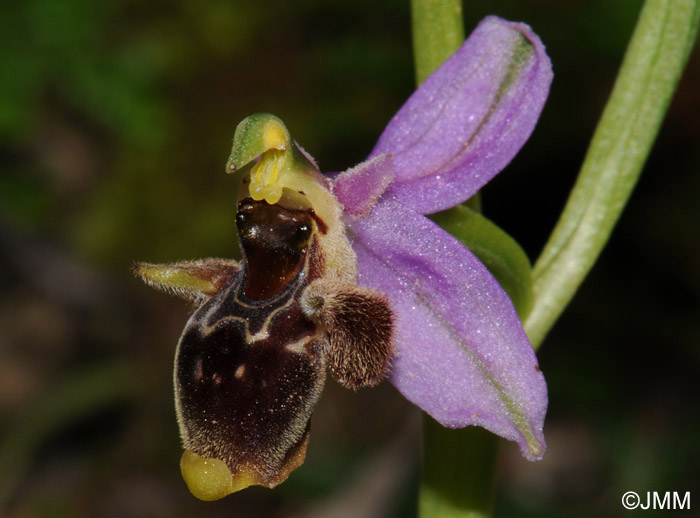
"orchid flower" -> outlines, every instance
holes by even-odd
[[[532,132],[546,98],[553,74],[542,44],[527,26],[487,17],[461,48],[415,92],[391,121],[366,161],[342,173],[324,177],[311,157],[294,142],[282,121],[268,113],[248,117],[237,127],[227,170],[242,178],[236,219],[243,256],[241,263],[216,258],[162,265],[139,264],[136,271],[146,282],[192,301],[196,306],[178,345],[175,373],[176,407],[185,451],[181,464],[183,476],[195,496],[210,501],[253,484],[275,487],[304,461],[311,416],[329,369],[339,382],[352,389],[376,384],[387,375],[402,394],[446,427],[480,426],[519,444],[522,455],[533,461],[544,453],[543,423],[547,404],[546,385],[532,348],[507,293],[471,251],[425,216],[463,203],[507,165]]]
[[[358,261],[359,285],[377,289],[388,296],[396,315],[396,351],[390,379],[402,394],[443,425],[454,428],[478,425],[519,444],[522,455],[531,460],[541,459],[545,446],[542,429],[547,405],[546,385],[531,346],[508,296],[482,263],[458,241],[424,216],[452,207],[467,200],[509,163],[531,134],[545,102],[552,78],[551,64],[541,42],[528,26],[491,17],[484,19],[458,51],[420,86],[388,124],[367,161],[336,177],[332,190],[347,213],[345,220]]]

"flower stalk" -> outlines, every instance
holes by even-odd
[[[583,166],[565,209],[534,268],[532,310],[524,312],[518,308],[533,346],[537,348],[571,299],[599,255],[631,193],[652,146],[695,39],[700,13],[699,0],[648,0],[644,6],[629,45],[613,91],[594,135]],[[420,518],[451,517],[485,518],[492,515],[497,438],[480,430],[451,430],[442,428],[427,417],[424,423],[423,458],[419,502]],[[419,83],[455,49],[454,34],[449,28],[462,24],[458,1],[432,2],[428,0],[412,0],[416,75]],[[439,214],[434,220],[442,224],[450,219]]]
[[[496,460],[499,440],[495,435],[478,428],[450,429],[442,426],[427,415],[424,415],[420,482],[418,500],[418,517],[423,518],[486,518],[491,516],[495,491]],[[465,39],[461,0],[411,0],[413,45],[416,82],[417,87],[450,56],[458,49]],[[462,219],[451,209],[435,216],[434,221],[454,235]],[[473,198],[478,208],[478,194]]]
[[[524,324],[533,346],[537,348],[570,301],[604,247],[636,183],[653,144],[695,39],[700,13],[699,1],[695,0],[647,0],[642,10],[611,95],[595,132],[580,172],[563,213],[534,268],[534,305]]]
[[[456,51],[465,39],[462,12],[462,0],[411,0],[412,30],[416,83],[417,87],[450,56]]]

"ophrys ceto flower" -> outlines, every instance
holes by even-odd
[[[367,161],[339,175],[322,176],[313,160],[293,141],[281,120],[266,113],[247,118],[238,126],[227,170],[241,177],[236,223],[243,256],[241,263],[215,259],[161,265],[140,264],[136,270],[147,282],[193,301],[196,306],[178,345],[175,374],[177,414],[185,450],[181,464],[184,477],[195,497],[212,500],[252,484],[274,487],[304,460],[311,414],[321,392],[327,366],[340,382],[352,388],[376,384],[391,370],[391,381],[409,399],[447,427],[481,426],[518,443],[525,458],[539,459],[545,450],[542,429],[547,403],[546,386],[531,347],[508,296],[480,261],[464,246],[424,216],[463,203],[508,163],[531,134],[549,89],[552,69],[541,43],[528,27],[491,17],[483,21],[462,47],[416,91],[388,125]]]

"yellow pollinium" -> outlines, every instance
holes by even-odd
[[[275,204],[281,199],[285,185],[284,178],[288,173],[285,167],[287,161],[287,157],[284,151],[280,151],[276,149],[270,149],[263,154],[251,170],[250,179],[249,191],[252,198],[257,201],[264,200],[271,204]]]
[[[185,450],[181,459],[180,466],[182,475],[191,493],[197,498],[204,501],[211,501],[220,499],[230,494],[255,484],[253,477],[249,473],[241,472],[233,476],[225,462],[219,459],[201,457],[189,450]]]
[[[338,203],[330,192],[329,182],[321,175],[313,161],[297,148],[283,122],[273,115],[266,113],[259,113],[246,118],[237,126],[233,141],[232,150],[228,160],[226,169],[228,173],[234,173],[252,165],[244,181],[246,185],[245,194],[257,201],[265,200],[268,204],[275,204],[286,198],[296,198],[300,195],[309,199],[304,205],[312,207],[316,213],[328,226],[332,226],[339,217]]]
[[[277,118],[270,118],[262,128],[262,140],[265,151],[251,170],[249,190],[251,197],[257,201],[264,200],[271,204],[277,203],[282,197],[285,184],[285,176],[289,173],[288,168],[291,153],[288,149],[288,133],[286,128]]]

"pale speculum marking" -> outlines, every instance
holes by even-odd
[[[297,354],[306,354],[307,350],[306,346],[315,338],[313,337],[306,338],[307,339],[292,343],[286,345],[285,348],[286,351]]]

